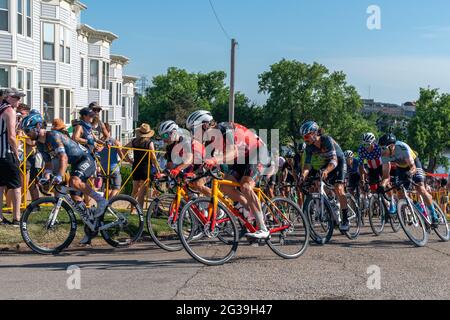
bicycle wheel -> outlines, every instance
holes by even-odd
[[[166,194],[155,199],[150,206],[147,213],[147,229],[156,245],[157,245],[162,249],[171,252],[182,250],[183,248],[178,235],[177,224],[169,219],[176,197],[174,194]],[[185,201],[183,200],[181,205],[181,209],[185,205]]]
[[[444,213],[439,205],[435,202],[433,202],[434,207],[435,205],[436,212],[439,216],[439,227],[434,230],[435,232],[442,241],[446,242],[450,241],[450,230],[446,215]]]
[[[306,198],[304,206],[304,211],[306,216],[307,216],[310,227],[311,234],[311,239],[315,242],[320,245],[324,245],[330,241],[333,235],[335,224],[333,218],[332,219],[333,214],[331,206],[328,200],[324,198],[324,206],[322,211],[321,208],[321,199],[319,195],[311,195]]]
[[[398,205],[398,212],[399,220],[403,229],[407,236],[413,244],[417,247],[423,247],[428,243],[429,234],[423,217],[416,209],[414,205],[410,206],[407,200],[401,200]]]
[[[361,230],[362,221],[361,218],[360,210],[357,204],[355,199],[352,195],[348,194],[347,193],[348,209],[349,209],[348,216],[350,228],[348,232],[344,233],[350,240],[354,240],[358,238],[360,234]]]
[[[210,266],[214,266],[223,265],[235,256],[239,243],[239,231],[235,219],[225,206],[221,203],[218,204],[220,215],[213,230],[211,222],[203,223],[200,216],[207,212],[211,204],[211,198],[199,198],[190,202],[182,209],[178,223],[178,232],[183,246],[193,259],[201,263]],[[203,235],[200,238],[199,234]]]
[[[107,243],[113,247],[126,247],[130,246],[139,240],[142,235],[144,227],[144,218],[142,209],[136,199],[125,195],[118,195],[110,200],[108,206],[105,211],[105,213],[100,222],[100,231],[102,236]]]
[[[374,195],[370,200],[369,211],[369,221],[371,228],[373,232],[376,236],[380,236],[383,232],[385,227],[386,220],[386,216],[385,205],[384,207],[382,196],[378,195]]]
[[[310,233],[308,221],[302,211],[294,201],[284,198],[277,198],[272,200],[272,202],[267,204],[265,215],[267,222],[267,227],[273,231],[285,227],[289,228],[272,233],[270,238],[267,242],[268,245],[275,254],[285,259],[294,259],[298,258],[304,254],[308,248]]]
[[[21,234],[24,241],[30,249],[37,253],[45,255],[57,254],[69,246],[76,236],[77,224],[75,215],[71,207],[64,200],[59,208],[57,207],[58,199],[53,197],[46,197],[33,202],[28,206],[22,216],[20,226]]]

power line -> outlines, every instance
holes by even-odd
[[[218,15],[212,2],[212,0],[209,0],[210,5],[213,12],[217,21],[225,36],[230,40],[231,40],[231,38],[226,30],[223,25]]]

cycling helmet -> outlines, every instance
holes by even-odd
[[[208,111],[200,110],[202,111],[197,111],[190,115],[188,118],[186,122],[186,128],[189,130],[193,130],[197,124],[210,123],[213,119],[213,118],[212,114]]]
[[[159,135],[162,136],[165,134],[169,134],[173,132],[174,131],[179,129],[179,126],[173,121],[166,121],[162,123],[159,128]]]
[[[346,152],[345,150],[344,155],[346,159],[350,159],[354,157],[354,153],[350,150],[347,151]]]
[[[295,152],[294,152],[291,150],[290,150],[286,152],[285,158],[287,159],[291,159],[295,158]]]
[[[376,142],[376,138],[374,134],[372,133],[367,133],[363,135],[363,139],[362,139],[364,144],[371,145]]]
[[[28,132],[42,125],[44,121],[40,113],[36,110],[32,110],[28,116],[23,119],[22,124],[22,129],[26,132]]]
[[[312,121],[307,121],[309,122],[304,123],[300,129],[300,133],[303,137],[311,133],[313,133],[318,132],[320,128],[318,124],[316,122]]]
[[[397,139],[394,134],[390,133],[391,134],[387,134],[381,137],[379,141],[379,145],[382,147],[386,147],[391,145],[396,144],[397,140]]]

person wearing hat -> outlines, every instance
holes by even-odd
[[[107,129],[105,123],[102,122],[101,119],[100,115],[103,110],[101,106],[99,106],[97,102],[93,102],[89,105],[89,109],[91,109],[95,114],[94,121],[93,129],[94,135],[96,135],[99,139],[101,136],[101,140],[106,141],[111,137],[110,133]]]
[[[70,137],[69,133],[67,130],[67,128],[63,120],[61,119],[54,119],[52,123],[52,127],[51,130],[57,131],[62,133],[67,136]]]
[[[151,129],[150,125],[147,124],[143,124],[135,130],[136,137],[125,147],[142,150],[133,150],[133,191],[133,195],[138,201],[143,208],[145,195],[150,178],[148,173],[151,172],[149,166],[151,166],[151,162],[158,167],[158,163],[156,157],[154,144],[151,138],[155,136],[155,131]]]
[[[87,148],[92,156],[94,156],[95,149],[95,145],[98,144],[103,145],[103,142],[96,138],[93,133],[92,125],[93,119],[94,121],[95,113],[89,108],[83,108],[80,112],[80,119],[79,126],[75,127],[74,132],[72,138],[74,141]]]
[[[19,154],[18,145],[16,141],[16,136],[17,114],[16,110],[19,105],[22,98],[27,96],[23,93],[14,88],[4,90],[4,98],[0,105],[0,172],[3,172],[0,176],[0,195],[4,195],[5,189],[12,190],[13,208],[13,225],[18,227],[20,223],[21,185],[22,187],[22,181],[19,168]],[[8,223],[1,211],[3,207],[3,196],[0,196],[0,223]]]

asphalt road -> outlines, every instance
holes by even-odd
[[[166,253],[149,244],[143,244],[127,250],[112,250],[107,248],[71,250],[58,257],[49,257],[30,254],[0,253],[0,299],[98,299],[102,300],[119,299],[229,299],[233,300],[250,299],[380,299],[450,299],[450,244],[442,243],[433,235],[427,248],[413,248],[402,233],[396,234],[388,233],[378,238],[371,235],[365,228],[359,240],[350,241],[341,236],[336,237],[333,243],[323,247],[312,245],[304,256],[297,260],[291,261],[282,260],[273,254],[268,247],[257,248],[246,246],[240,248],[236,259],[224,266],[211,268],[196,263],[184,252]],[[73,265],[80,267],[80,290],[69,290],[67,286],[68,275],[67,268]],[[368,268],[375,265],[380,268],[380,290],[368,288]]]

